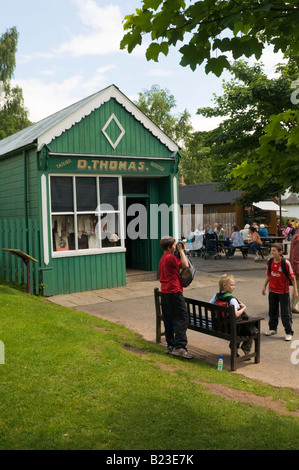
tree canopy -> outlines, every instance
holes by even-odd
[[[197,133],[193,133],[190,114],[187,109],[180,113],[175,114],[176,102],[175,98],[167,88],[163,89],[155,83],[149,90],[144,90],[139,93],[139,100],[134,102],[145,114],[171,138],[181,146],[181,157],[179,171],[180,176],[183,176],[185,183],[189,184],[203,182],[211,181],[211,174],[209,160],[210,157],[206,155],[206,149],[203,147],[202,140],[196,138]]]
[[[0,38],[0,80],[3,84],[10,80],[13,75],[15,68],[16,64],[15,55],[17,50],[18,34],[17,29],[14,27],[7,30]]]
[[[22,89],[18,86],[13,86],[11,82],[16,65],[15,55],[17,50],[18,34],[17,29],[14,27],[7,30],[0,38],[0,140],[17,132],[30,125],[31,123],[28,118],[28,112],[24,106],[24,102]]]
[[[121,48],[132,52],[136,46],[150,40],[146,53],[146,59],[157,61],[161,53],[167,56],[171,47],[176,47],[181,54],[181,66],[190,66],[192,70],[204,63],[206,73],[212,72],[219,77],[225,68],[230,70],[232,66],[229,60],[231,54],[234,60],[254,56],[259,61],[266,46],[271,45],[274,51],[286,54],[294,61],[298,60],[299,52],[299,8],[297,0],[249,0],[245,2],[238,0],[224,0],[220,1],[208,0],[142,0],[140,9],[124,18],[124,26],[125,34],[121,42]],[[296,90],[285,89],[290,97],[282,96],[277,91],[280,83],[275,83],[276,95],[271,95],[271,87],[266,77],[261,77],[256,93],[262,97],[264,92],[269,100],[267,114],[258,115],[259,109],[252,106],[244,100],[253,98],[246,89],[245,95],[240,89],[240,101],[244,105],[243,114],[248,104],[252,114],[251,119],[257,118],[255,128],[246,127],[241,129],[244,124],[239,117],[235,116],[235,131],[238,126],[244,143],[247,139],[249,147],[243,146],[243,151],[234,153],[241,161],[232,161],[230,176],[235,179],[235,188],[246,190],[252,182],[268,194],[270,183],[276,191],[282,192],[288,188],[299,192],[298,178],[299,166],[299,106],[299,80],[294,80],[291,85]],[[224,123],[220,130],[223,134],[222,138],[221,153],[225,150],[224,140],[232,146],[238,145],[240,138],[235,142],[226,135],[228,130]],[[218,112],[225,115],[218,101]],[[281,98],[285,100],[280,112]],[[275,105],[271,114],[271,106],[272,100]],[[266,113],[265,102],[263,108]]]
[[[185,109],[182,113],[174,114],[173,110],[176,106],[176,102],[175,98],[168,89],[162,89],[159,85],[155,84],[149,89],[139,93],[139,99],[135,103],[146,115],[172,139],[180,145],[184,145],[185,138],[192,129],[190,113]]]
[[[277,75],[273,78],[268,78],[261,63],[250,67],[245,61],[235,61],[231,67],[232,79],[228,81],[223,81],[223,95],[219,96],[214,95],[215,107],[200,108],[197,113],[207,117],[223,116],[224,120],[217,128],[207,133],[202,133],[201,138],[208,149],[208,154],[211,159],[212,178],[216,181],[225,181],[224,189],[244,189],[246,196],[243,202],[254,194],[254,200],[260,199],[264,197],[272,197],[284,191],[284,182],[280,177],[280,173],[273,175],[269,168],[269,161],[272,161],[272,154],[265,159],[265,165],[268,175],[262,174],[261,169],[263,165],[260,161],[260,143],[265,137],[265,129],[270,123],[270,116],[279,115],[289,109],[290,104],[294,111],[296,106],[290,102],[293,81],[298,75],[299,69],[295,60],[291,59],[286,65],[278,65],[276,69]]]
[[[243,56],[248,57],[254,56],[258,61],[266,44],[272,45],[275,52],[280,51],[285,52],[289,47],[293,55],[299,54],[299,9],[297,0],[249,0],[245,2],[240,0],[226,0],[222,1],[208,0],[142,0],[140,9],[136,9],[135,13],[126,16],[124,22],[124,30],[127,31],[121,42],[121,48],[132,52],[136,46],[140,45],[150,37],[150,43],[146,51],[146,56],[148,60],[158,61],[159,54],[167,55],[171,46],[178,47],[182,56],[180,64],[184,66],[190,66],[192,70],[206,61],[205,70],[220,76],[224,68],[230,69],[229,54],[232,53],[233,59],[237,60]]]

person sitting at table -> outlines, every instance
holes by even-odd
[[[268,231],[264,224],[261,224],[259,230],[258,228],[257,232],[260,236],[261,237],[266,238],[270,235],[268,235]]]
[[[239,230],[238,226],[234,225],[233,228],[234,231],[233,232],[231,236],[231,243],[229,244],[228,257],[233,257],[233,256],[235,252],[235,248],[244,246],[244,243],[242,235]]]
[[[244,242],[249,240],[249,234],[250,236],[249,231],[250,225],[248,224],[247,223],[244,227],[244,229],[240,230],[240,232],[242,236]]]
[[[257,232],[256,228],[252,226],[251,226],[249,230],[250,232],[250,236],[248,246],[251,250],[255,256],[254,260],[258,260],[262,258],[257,254],[259,248],[262,244],[262,242],[260,236]]]
[[[214,231],[217,235],[218,236],[218,240],[224,240],[224,230],[222,224],[216,223],[215,223],[214,227]]]

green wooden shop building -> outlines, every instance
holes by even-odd
[[[50,296],[126,285],[126,272],[129,268],[134,270],[157,271],[161,253],[159,239],[167,229],[163,223],[168,219],[168,233],[179,238],[178,179],[179,147],[148,118],[116,87],[116,86],[112,85],[68,107],[0,142],[0,277],[19,282],[24,280],[25,268],[21,260],[1,248],[20,249],[38,261],[30,263],[32,290],[37,294],[42,287],[44,295]],[[173,208],[167,213],[160,210],[162,206]]]

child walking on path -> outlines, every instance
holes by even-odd
[[[296,279],[297,289],[299,289],[299,231],[298,228],[292,238],[289,259],[295,274]],[[293,314],[294,313],[298,314],[299,312],[299,299],[298,296],[295,300],[293,297],[291,308]]]
[[[181,357],[190,360],[193,356],[187,350],[187,337],[186,333],[188,325],[188,318],[185,301],[183,294],[183,288],[182,279],[180,274],[180,270],[189,267],[188,261],[184,252],[184,248],[182,243],[178,243],[171,237],[163,237],[159,243],[164,252],[159,264],[159,279],[161,283],[161,300],[162,312],[165,330],[165,334],[167,345],[166,353]],[[176,248],[179,252],[180,258],[174,255]]]
[[[233,305],[235,308],[235,314],[238,320],[242,320],[242,316],[246,316],[248,318],[245,312],[246,308],[245,304],[237,300],[232,294],[235,288],[235,281],[233,275],[229,274],[225,274],[220,277],[219,282],[219,291],[210,301],[210,303],[216,304],[218,300],[226,302],[227,306]],[[253,340],[254,339],[250,338],[237,345],[238,349],[241,348],[246,356],[249,354],[252,346]],[[240,323],[237,328],[238,328],[238,335],[242,336],[242,331],[240,331],[243,327]],[[250,334],[250,332],[246,331],[243,334],[244,336]],[[245,324],[244,328],[246,328]]]
[[[294,333],[292,327],[292,316],[290,304],[289,287],[291,281],[293,288],[293,299],[298,298],[298,293],[295,276],[290,262],[282,257],[283,247],[279,244],[273,244],[271,250],[272,258],[268,259],[267,264],[267,271],[265,283],[261,293],[266,296],[266,288],[269,283],[269,329],[264,333],[268,336],[277,334],[277,330],[279,319],[279,309],[280,307],[281,319],[286,333],[285,340],[287,341],[291,341]]]

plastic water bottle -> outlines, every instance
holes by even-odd
[[[221,354],[218,360],[217,370],[222,371],[223,369],[223,357]]]

